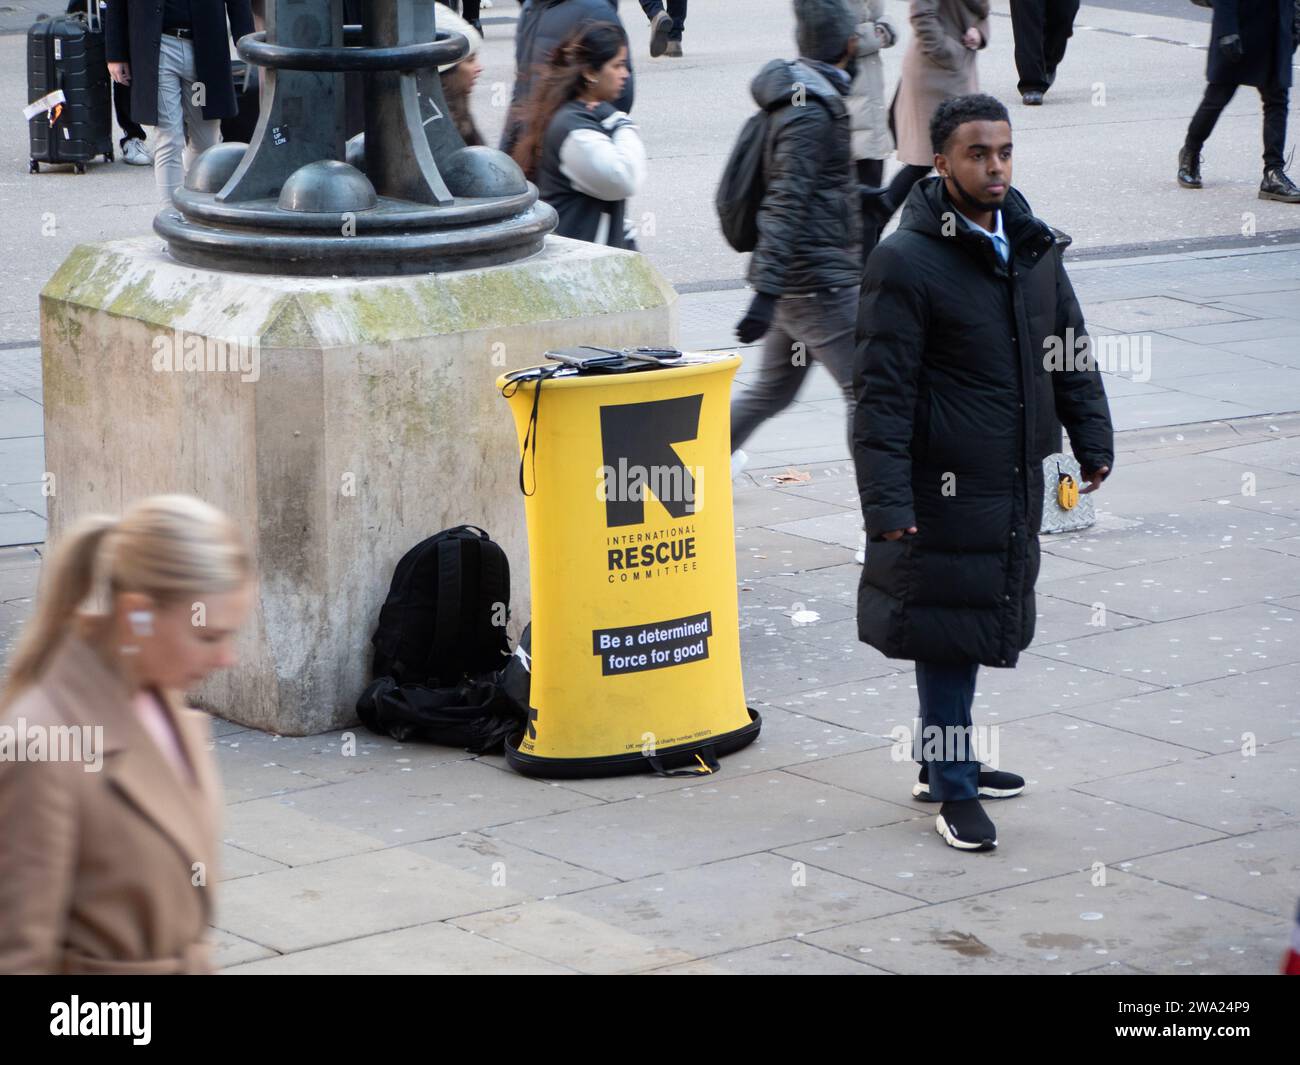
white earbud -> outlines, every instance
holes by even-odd
[[[148,636],[153,634],[152,623],[153,617],[151,612],[146,610],[132,611],[128,614],[132,630],[136,636]]]

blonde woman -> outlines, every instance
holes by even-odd
[[[166,974],[210,971],[205,936],[213,908],[220,800],[207,715],[184,707],[179,694],[234,662],[233,639],[251,609],[252,589],[250,559],[231,520],[207,504],[186,496],[158,496],[138,502],[122,518],[86,517],[67,532],[47,563],[34,614],[11,659],[0,712],[0,795],[0,973]]]

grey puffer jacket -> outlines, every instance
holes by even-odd
[[[851,152],[851,130],[844,95],[849,87],[832,81],[833,69],[818,61],[799,59],[794,61],[774,60],[764,66],[750,86],[758,106],[771,114],[764,157],[765,194],[757,215],[758,240],[749,264],[748,281],[755,291],[772,295],[803,293],[861,283],[861,207]]]

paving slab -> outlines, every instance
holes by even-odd
[[[909,822],[864,830],[829,839],[778,849],[778,853],[930,904],[989,894],[1073,872],[1080,887],[1088,887],[1098,862],[1107,867],[1150,853],[1222,838],[1222,833],[1064,789],[1052,789],[985,805],[998,831],[998,848],[985,853],[964,853],[945,846],[935,830],[936,809],[929,807],[925,815]]]
[[[620,879],[636,878],[834,834],[865,825],[890,823],[914,816],[908,807],[872,799],[781,770],[736,777],[718,776],[691,787],[593,807],[485,830],[490,835]],[[689,824],[709,826],[705,834],[682,830]]]
[[[919,905],[915,900],[822,870],[807,869],[797,862],[771,854],[754,854],[586,891],[560,900],[565,911],[578,915],[581,929],[599,929],[603,924],[698,959],[796,936],[807,937],[820,930],[867,917],[909,909]],[[536,937],[541,919],[558,913],[559,902],[544,913],[535,907],[488,913],[454,922],[509,945],[543,953],[567,964],[578,964],[583,960],[573,954],[582,944],[541,943]]]
[[[1098,603],[1129,616],[1155,622],[1202,615],[1279,598],[1300,586],[1300,559],[1252,546],[1228,544],[1218,550],[1147,565],[1138,573],[1124,570],[1102,575],[1088,575],[1047,582],[1040,586],[1043,593],[1090,607]]]
[[[444,923],[435,922],[309,949],[273,956],[230,966],[225,973],[232,975],[470,975],[488,973],[507,975],[569,975],[575,971]]]
[[[1300,739],[1300,662],[1091,705],[1068,711],[1073,717],[1109,725],[1139,736],[1147,736],[1214,755],[1240,749],[1249,744],[1267,744],[1289,739]]]
[[[895,972],[1003,975],[1008,973],[1067,974],[1118,961],[1146,971],[1173,973],[1274,974],[1285,946],[1286,926],[1260,912],[1110,869],[1104,886],[1092,886],[1093,873],[1075,873],[840,927],[808,937],[811,943]]]
[[[1272,914],[1282,924],[1293,918],[1296,904],[1297,884],[1300,880],[1300,826],[1293,824],[1189,846],[1123,863],[1122,871]]]
[[[237,879],[223,884],[214,924],[220,928],[282,953],[426,923],[517,902],[525,895],[510,887],[494,888],[487,877],[463,871],[427,857],[405,846],[332,859],[326,862]]]
[[[1163,687],[1174,687],[1300,661],[1300,616],[1293,610],[1271,605],[1255,604],[1203,615],[1076,639],[1028,652],[1029,657],[1047,657],[1059,663],[1090,666],[1118,679],[1130,679]]]
[[[786,939],[763,945],[712,956],[706,960],[667,966],[651,971],[651,975],[888,975],[885,970],[836,955],[796,939]]]
[[[1183,761],[1173,765],[1076,785],[1081,791],[1227,833],[1236,834],[1287,825],[1300,816],[1300,740],[1289,740],[1260,746],[1254,754],[1232,752]]]

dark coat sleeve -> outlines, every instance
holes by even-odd
[[[103,10],[103,27],[105,39],[106,62],[129,62],[129,29],[127,8],[129,0],[110,0]]]
[[[792,259],[791,250],[803,237],[803,223],[815,194],[827,144],[831,140],[832,120],[825,108],[809,100],[803,106],[791,107],[774,124],[774,141],[767,153],[766,188],[756,218],[758,235],[750,266],[750,281],[756,291],[776,296],[783,292],[787,271]]]
[[[255,32],[250,0],[226,0],[226,8],[229,20],[232,41],[237,43],[242,37]]]
[[[888,243],[878,246],[869,258],[859,311],[858,345],[855,360],[854,463],[867,536],[875,538],[887,532],[914,526],[911,441],[928,315],[925,295],[905,256]]]
[[[1091,368],[1067,368],[1051,372],[1057,416],[1066,430],[1075,456],[1086,474],[1103,466],[1114,468],[1114,445],[1111,415],[1100,372],[1095,366]],[[1086,328],[1081,310],[1058,249],[1052,249],[1056,259],[1056,285],[1057,297],[1056,336],[1086,336]]]

